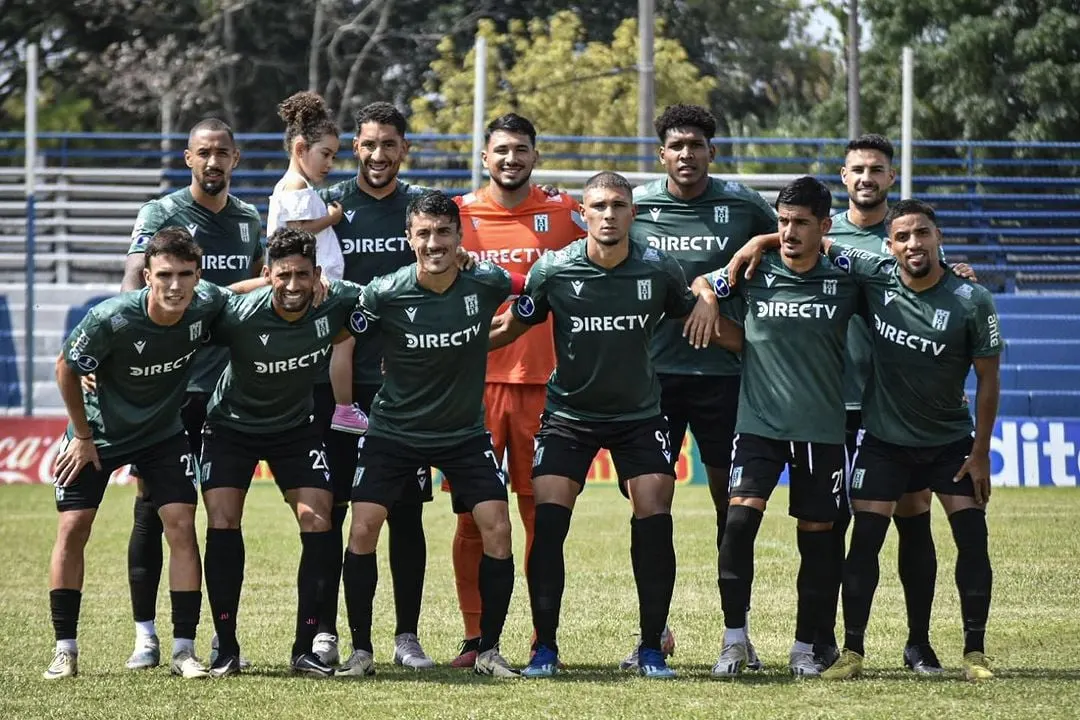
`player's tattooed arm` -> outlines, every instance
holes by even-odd
[[[87,419],[83,392],[80,382],[80,377],[68,363],[62,352],[56,360],[56,378],[58,387],[73,429],[74,435],[61,453],[57,456],[55,465],[56,481],[59,486],[66,486],[73,482],[83,467],[91,462],[100,471],[101,465],[93,438],[93,434]]]
[[[507,309],[506,311],[492,319],[489,331],[489,351],[501,348],[513,342],[534,326],[523,323],[514,316],[511,309]]]
[[[146,266],[146,257],[144,252],[134,252],[126,256],[123,276],[120,289],[123,292],[142,289],[145,285],[144,274],[144,270]]]
[[[730,285],[734,287],[740,277],[739,270],[745,266],[745,271],[741,276],[748,280],[752,277],[765,251],[780,247],[780,233],[770,233],[770,234],[754,236],[741,248],[733,256],[726,267]]]
[[[974,488],[975,502],[982,507],[989,501],[991,492],[990,477],[990,446],[992,431],[996,419],[1000,394],[1000,355],[995,355],[975,358],[973,362],[977,380],[974,441],[970,454],[954,478],[954,482],[959,482],[966,474],[970,474]]]

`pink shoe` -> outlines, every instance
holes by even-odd
[[[331,421],[331,428],[337,431],[360,435],[364,434],[368,428],[368,417],[359,407],[354,404],[346,405],[337,404],[335,408],[334,414]]]

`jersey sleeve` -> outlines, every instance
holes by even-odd
[[[832,242],[827,253],[829,260],[839,269],[849,274],[857,284],[862,285],[867,280],[884,272],[885,268],[893,262],[892,257],[883,257],[877,254],[835,242]]]
[[[153,200],[141,206],[131,234],[131,242],[127,254],[138,254],[145,253],[146,246],[155,233],[165,226],[167,217],[157,200]]]
[[[512,312],[515,318],[527,325],[536,325],[542,323],[547,317],[550,311],[550,302],[548,297],[549,263],[546,259],[553,254],[549,254],[544,256],[532,266],[526,278],[524,292],[517,298],[512,307]]]
[[[778,229],[778,221],[776,212],[759,193],[751,189],[747,189],[748,199],[755,210],[751,226],[752,236],[776,233]]]
[[[209,336],[204,344],[219,346],[228,346],[230,342],[231,331],[240,315],[240,306],[246,296],[237,294],[224,289],[222,293],[223,301],[221,307],[210,327]]]
[[[380,320],[382,309],[382,298],[379,289],[390,279],[385,277],[377,278],[361,288],[354,308],[349,317],[348,328],[351,334],[358,337],[367,333],[371,330],[374,324]]]
[[[744,320],[746,303],[741,291],[745,288],[745,282],[732,288],[729,282],[726,266],[704,275],[720,302],[720,313],[742,325]]]
[[[665,296],[665,315],[670,318],[682,318],[689,314],[695,305],[696,299],[686,280],[685,273],[680,265],[672,258],[665,256],[662,266],[666,283]]]
[[[63,351],[66,362],[78,375],[92,374],[109,355],[112,335],[111,324],[107,318],[100,317],[96,307],[90,310],[83,319],[73,330],[65,342]]]
[[[976,358],[989,357],[1000,354],[1003,350],[1003,345],[998,317],[991,294],[982,288],[976,288],[982,292],[973,293],[974,308],[968,319],[968,332],[970,345],[972,349],[972,356]]]
[[[502,304],[506,299],[512,295],[513,283],[511,273],[505,269],[490,261],[484,261],[477,264],[472,271],[474,275],[482,280],[484,287],[488,289],[489,300],[497,306]]]

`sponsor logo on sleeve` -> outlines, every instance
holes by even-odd
[[[367,331],[369,326],[367,316],[361,311],[358,310],[353,312],[350,316],[349,322],[351,330],[357,334],[361,334]]]
[[[834,264],[841,270],[845,272],[850,272],[851,268],[851,261],[849,257],[845,255],[841,255],[835,259]]]
[[[110,324],[113,331],[118,331],[125,327],[129,324],[127,320],[121,315],[115,315],[110,318]]]
[[[78,356],[75,364],[83,371],[89,373],[95,371],[99,365],[99,361],[94,357],[90,355],[83,354]]]
[[[725,298],[731,295],[731,289],[729,283],[723,276],[717,276],[713,284],[715,294],[719,297]]]
[[[535,304],[532,298],[527,295],[520,295],[516,301],[517,309],[519,316],[523,318],[528,318],[534,316],[536,309]]]

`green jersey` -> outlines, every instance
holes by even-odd
[[[405,215],[408,204],[416,197],[430,190],[413,186],[399,179],[395,191],[380,200],[363,192],[354,178],[335,184],[319,193],[325,202],[339,202],[344,212],[341,221],[333,227],[338,239],[344,258],[344,279],[362,285],[369,283],[373,278],[391,274],[415,261],[416,257],[405,236]],[[379,385],[383,381],[380,364],[383,353],[383,337],[379,332],[357,337],[354,352],[353,383]]]
[[[418,448],[440,448],[454,445],[484,432],[484,396],[489,327],[498,308],[511,293],[511,277],[505,270],[486,260],[468,271],[460,271],[454,283],[441,294],[420,286],[415,263],[364,285],[359,308],[350,318],[349,329],[359,339],[376,333],[383,336],[385,376],[372,404],[367,435],[396,439]]]
[[[777,215],[758,193],[739,183],[711,178],[704,193],[689,201],[674,197],[667,189],[667,177],[635,188],[634,195],[637,213],[630,232],[631,238],[657,248],[677,261],[688,278],[695,278],[727,264],[731,257],[755,235],[772,233],[777,231]],[[659,324],[652,342],[651,350],[656,373],[682,375],[737,375],[740,371],[739,356],[717,345],[700,350],[692,348],[682,335],[683,323],[670,317]]]
[[[65,342],[63,354],[69,366],[80,375],[95,374],[97,388],[94,393],[84,393],[87,418],[93,431],[95,443],[102,457],[114,457],[146,448],[183,431],[180,409],[193,367],[193,358],[202,346],[213,321],[221,311],[231,293],[205,281],[196,284],[191,304],[177,323],[169,326],[158,325],[151,320],[147,311],[149,288],[122,293],[91,308]]]
[[[290,322],[281,317],[272,306],[272,287],[265,287],[250,293],[232,296],[211,330],[212,341],[227,346],[230,360],[208,404],[206,422],[253,434],[264,434],[282,432],[311,421],[313,410],[312,389],[319,370],[329,355],[332,342],[356,307],[360,286],[344,281],[332,281],[325,301],[317,307],[310,307],[300,319]]]
[[[734,299],[745,304],[743,366],[736,431],[786,441],[840,444],[844,443],[845,413],[842,391],[844,351],[848,322],[856,310],[860,293],[853,281],[823,256],[809,272],[798,274],[785,266],[778,251],[766,251],[752,279],[740,279],[733,291],[723,268],[707,275],[720,299]]]
[[[525,290],[511,309],[518,320],[531,326],[543,322],[549,313],[553,313],[556,366],[547,384],[546,410],[554,415],[582,421],[617,421],[643,419],[660,414],[660,387],[649,350],[652,338],[663,317],[683,318],[692,310],[695,301],[679,263],[665,253],[642,242],[631,240],[628,258],[610,270],[596,265],[587,257],[587,239],[579,240],[558,251],[545,253],[529,270]]]
[[[166,226],[184,226],[202,249],[202,279],[224,287],[251,278],[255,267],[263,259],[264,249],[261,239],[261,219],[255,207],[229,194],[224,210],[216,214],[195,201],[188,187],[149,202],[140,209],[132,234],[128,254],[144,253],[146,245],[155,233]],[[208,345],[198,353],[187,391],[210,393],[228,361],[227,349]]]
[[[828,254],[839,267],[845,268],[862,288],[872,329],[872,365],[863,405],[863,424],[867,431],[887,442],[908,447],[939,447],[971,436],[973,424],[963,388],[973,359],[1001,354],[1003,347],[998,320],[990,292],[948,272],[934,287],[916,292],[903,284],[895,260],[834,243]]]

